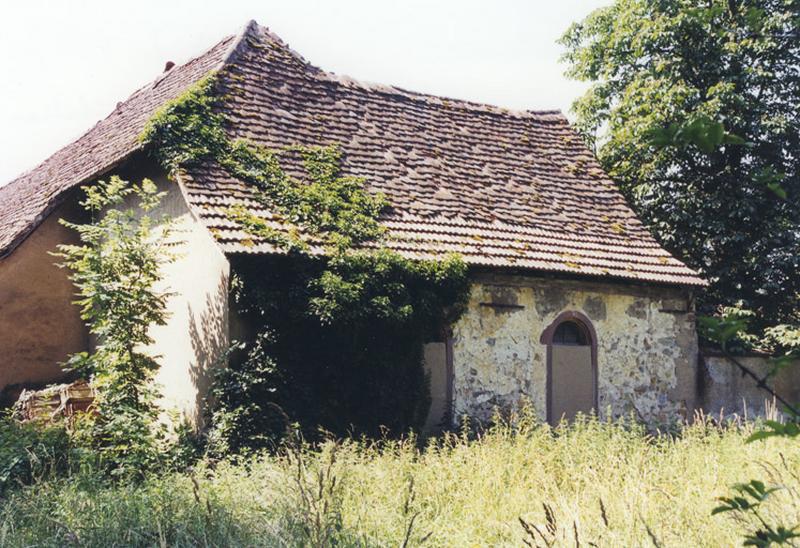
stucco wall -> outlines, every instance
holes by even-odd
[[[57,209],[10,255],[0,261],[0,399],[14,399],[17,391],[12,385],[34,385],[58,381],[65,376],[58,364],[65,361],[71,353],[85,350],[88,345],[88,333],[79,315],[78,307],[72,304],[75,289],[68,277],[68,271],[57,267],[58,258],[51,255],[60,243],[76,243],[74,232],[59,224],[58,219],[64,217],[74,220],[78,210],[71,204]]]
[[[164,215],[173,220],[172,251],[176,253],[177,259],[163,268],[163,282],[158,289],[171,293],[167,306],[169,317],[165,326],[153,326],[150,333],[155,342],[148,350],[158,357],[161,367],[155,380],[161,387],[163,408],[177,410],[198,427],[202,422],[203,403],[211,381],[211,368],[221,364],[229,344],[228,315],[229,262],[204,226],[192,214],[178,185],[162,175],[150,176],[166,194],[154,216]],[[138,180],[142,174],[138,173],[132,177]]]
[[[702,356],[701,365],[702,376],[701,381],[701,391],[703,395],[703,409],[713,416],[725,416],[735,414],[748,417],[762,416],[775,409],[775,404],[767,392],[756,386],[756,382],[749,377],[743,376],[738,368],[722,355],[707,354]],[[800,361],[795,361],[769,380],[768,384],[780,395],[791,402],[800,401]],[[735,358],[743,365],[762,378],[770,371],[771,366],[767,358],[759,356],[744,356]]]
[[[598,394],[600,416],[633,412],[648,420],[666,420],[676,415],[691,412],[696,404],[697,376],[695,320],[688,293],[680,289],[546,279],[518,276],[480,275],[475,278],[468,309],[453,329],[453,403],[456,417],[465,414],[480,420],[489,419],[495,406],[507,407],[518,403],[524,398],[530,401],[544,420],[546,411],[546,346],[539,341],[543,332],[563,311],[578,311],[589,318],[597,334]]]
[[[210,383],[210,367],[219,364],[228,347],[228,295],[229,263],[206,229],[192,214],[177,184],[168,180],[161,170],[147,161],[136,161],[118,170],[122,177],[136,182],[146,177],[153,179],[166,194],[158,211],[153,212],[154,217],[166,216],[174,220],[173,247],[178,259],[164,267],[164,281],[159,289],[170,292],[167,324],[151,328],[154,342],[149,351],[160,359],[161,368],[156,378],[163,395],[161,403],[164,408],[177,410],[197,426],[201,423],[202,405]],[[72,353],[89,349],[93,343],[73,303],[75,289],[68,277],[69,272],[54,265],[58,259],[50,255],[59,243],[76,243],[75,233],[57,223],[60,217],[73,218],[81,213],[77,202],[82,195],[72,195],[14,252],[0,262],[0,391],[8,385],[57,382],[65,376],[59,365]]]

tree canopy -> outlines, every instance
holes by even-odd
[[[569,76],[592,83],[589,89],[574,105],[578,127],[639,214],[664,246],[705,275],[711,285],[699,302],[706,311],[738,303],[754,311],[767,323],[797,321],[800,286],[800,170],[800,0],[616,0],[611,6],[599,9],[569,28],[562,38]]]

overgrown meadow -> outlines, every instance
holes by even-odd
[[[473,428],[427,440],[397,435],[424,423],[425,385],[419,348],[455,321],[470,287],[466,264],[457,255],[440,262],[412,262],[387,249],[379,217],[389,201],[368,191],[367,180],[340,173],[341,152],[333,143],[268,150],[253,142],[229,138],[222,101],[236,89],[233,75],[211,73],[162,108],[149,120],[140,140],[169,173],[209,161],[251,186],[259,208],[278,215],[280,230],[245,207],[231,207],[224,214],[252,237],[290,253],[297,271],[285,270],[286,284],[264,283],[264,265],[238,265],[234,298],[258,323],[245,355],[216,377],[203,439],[161,428],[152,380],[160,364],[147,351],[150,326],[168,321],[159,266],[175,258],[164,252],[169,222],[156,215],[161,194],[151,181],[130,184],[116,177],[87,189],[85,202],[91,225],[66,224],[80,235],[81,245],[60,246],[59,255],[75,283],[83,318],[99,345],[69,358],[67,365],[95,385],[94,409],[69,425],[33,425],[0,418],[0,547],[125,546],[640,546],[675,547],[800,544],[800,410],[784,400],[788,421],[757,424],[697,417],[692,423],[655,433],[628,419],[610,423],[587,417],[555,429],[539,423],[528,409],[477,434]],[[576,125],[657,239],[712,282],[698,297],[700,311],[715,316],[701,323],[708,341],[774,353],[776,371],[800,353],[798,251],[798,97],[798,1],[618,1],[572,26],[562,38],[570,75],[592,84],[575,106]],[[357,431],[387,439],[316,436],[315,424],[342,434]],[[304,166],[305,180],[295,179],[279,162],[287,157]],[[143,216],[126,207],[130,197],[138,197]],[[327,248],[324,261],[310,251],[313,245]],[[771,396],[766,380],[749,373]]]
[[[0,546],[498,546],[736,546],[753,524],[725,515],[711,516],[717,497],[729,494],[731,484],[758,477],[781,486],[762,506],[762,517],[787,522],[800,521],[800,445],[782,437],[746,444],[753,425],[731,424],[719,428],[703,418],[668,435],[649,434],[642,428],[625,422],[611,423],[590,419],[554,430],[522,416],[513,423],[505,421],[481,435],[451,434],[424,442],[414,439],[378,442],[328,440],[314,447],[294,441],[275,453],[262,453],[239,461],[201,462],[185,472],[150,476],[141,483],[112,483],[84,469],[56,479],[43,470],[32,485],[10,490],[0,508]]]

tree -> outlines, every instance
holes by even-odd
[[[161,265],[174,259],[165,246],[171,233],[169,221],[151,218],[163,195],[152,181],[146,179],[135,186],[115,176],[108,181],[85,187],[86,199],[82,204],[93,220],[87,224],[76,224],[61,220],[62,224],[77,231],[82,245],[62,245],[58,248],[64,265],[72,271],[71,278],[78,290],[77,304],[81,307],[81,316],[97,339],[96,348],[90,353],[84,352],[73,355],[67,365],[91,379],[96,395],[94,413],[78,421],[79,432],[89,445],[98,451],[104,465],[113,475],[137,476],[156,465],[159,458],[159,444],[164,441],[164,429],[157,427],[158,410],[154,402],[159,393],[152,380],[159,367],[156,357],[147,352],[146,346],[152,342],[149,332],[152,325],[164,325],[167,319],[166,302],[168,294],[156,288],[162,278]]]
[[[800,120],[800,2],[793,0],[617,0],[611,6],[597,10],[569,28],[562,38],[571,77],[592,83],[590,89],[573,105],[578,125],[605,168],[661,243],[705,275],[711,284],[699,303],[705,311],[736,304],[755,311],[765,325],[797,321],[800,299]]]

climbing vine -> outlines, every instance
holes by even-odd
[[[278,230],[242,206],[229,207],[228,215],[254,236],[264,239],[282,248],[308,252],[309,248],[296,228],[301,228],[306,238],[328,246],[329,251],[346,251],[361,243],[380,239],[384,232],[377,217],[389,205],[384,195],[366,192],[364,178],[340,175],[341,152],[337,146],[291,146],[278,150],[270,150],[243,139],[230,140],[225,131],[225,117],[222,113],[222,98],[214,93],[219,81],[217,74],[212,73],[191,87],[182,95],[162,107],[148,122],[140,138],[143,143],[150,146],[162,166],[173,173],[204,161],[214,161],[233,176],[254,186],[256,199],[274,216],[275,221],[284,225],[284,230]],[[300,156],[308,179],[301,181],[288,175],[281,166],[282,157],[295,154]]]
[[[226,215],[254,238],[269,242],[284,254],[233,256],[233,298],[239,314],[251,328],[245,350],[231,359],[231,367],[219,372],[213,398],[218,404],[211,417],[222,452],[263,445],[272,438],[268,435],[253,436],[254,431],[277,430],[276,415],[298,421],[312,431],[321,426],[331,431],[355,431],[377,434],[383,426],[398,431],[420,426],[427,413],[428,399],[421,352],[424,343],[441,337],[443,330],[461,314],[469,291],[466,265],[456,254],[439,261],[410,260],[386,247],[387,237],[378,217],[390,205],[385,196],[368,192],[365,179],[341,173],[342,152],[336,145],[314,146],[295,145],[271,150],[246,140],[231,140],[227,135],[219,75],[212,74],[163,107],[149,122],[141,137],[165,168],[173,173],[203,162],[215,163],[234,177],[249,184],[264,216],[243,205],[229,208]],[[297,179],[282,167],[288,161],[302,165],[304,175]]]
[[[218,80],[216,73],[211,73],[185,91],[182,95],[166,104],[151,117],[140,136],[140,141],[148,146],[158,160],[169,172],[176,172],[179,168],[193,165],[204,159],[224,156],[228,153],[229,141],[224,128],[224,116],[219,112],[220,100],[213,92]]]
[[[273,213],[278,221],[291,226],[299,226],[312,239],[329,247],[329,251],[347,251],[357,244],[380,238],[385,232],[377,220],[379,213],[389,205],[382,194],[371,195],[364,190],[365,182],[363,178],[339,175],[341,152],[336,146],[312,147],[293,146],[276,152],[241,141],[233,143],[231,154],[222,159],[223,165],[235,176],[254,185],[257,190],[256,196],[265,208]],[[230,213],[253,234],[286,247],[296,246],[306,252],[309,248],[301,241],[299,235],[290,233],[288,243],[282,240],[279,231],[270,228],[259,218],[243,208],[236,208]],[[308,180],[301,182],[285,174],[280,165],[281,155],[300,154]]]

